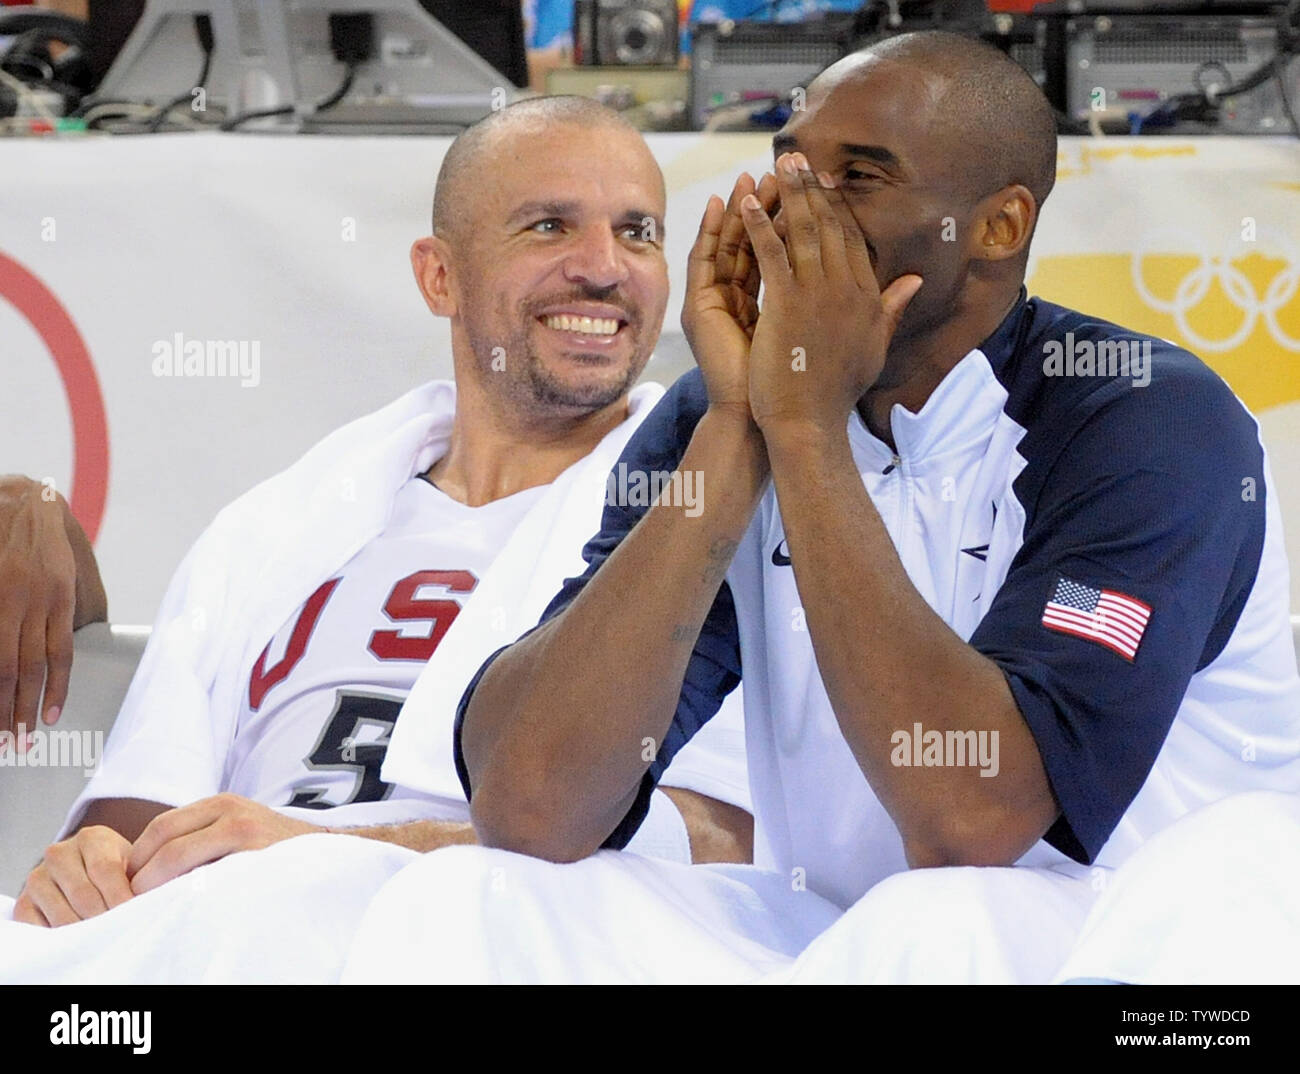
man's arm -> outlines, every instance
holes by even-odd
[[[847,433],[849,414],[880,374],[894,329],[921,282],[917,276],[901,276],[881,292],[862,232],[848,216],[838,191],[822,184],[798,154],[777,161],[782,203],[788,239],[783,243],[765,214],[752,205],[744,214],[767,289],[751,355],[751,407],[765,439],[796,581],[818,667],[842,733],[873,790],[898,827],[911,865],[1010,865],[1043,836],[1059,812],[1033,737],[997,664],[963,642],[929,606],[912,583],[855,467]],[[985,780],[973,766],[897,767],[890,760],[894,732],[919,722],[938,731],[991,733],[1000,744],[1001,778]],[[806,354],[806,362],[792,369],[790,354]]]
[[[392,843],[424,854],[451,845],[473,844],[478,842],[473,825],[467,822],[424,820],[381,826],[341,827],[314,824],[288,817],[264,805],[227,792],[184,807],[161,812],[151,820],[131,846],[126,866],[132,892],[140,894],[201,866],[240,851],[262,849],[282,840],[308,834],[342,834]],[[746,862],[752,860],[752,819],[747,812],[693,791],[671,788],[665,790],[681,814],[689,836],[692,862]]]
[[[637,797],[643,776],[672,724],[691,652],[767,478],[762,446],[745,417],[710,408],[700,421],[678,468],[708,475],[704,509],[695,519],[664,504],[651,508],[569,607],[502,654],[481,679],[464,718],[461,747],[473,792],[470,808],[482,842],[555,860],[575,860],[596,851],[622,820]],[[580,813],[569,808],[574,801],[587,804]]]
[[[296,835],[331,832],[354,835],[392,843],[423,852],[454,844],[474,842],[473,827],[467,823],[420,821],[397,825],[359,828],[329,828],[292,819],[256,802],[231,794],[222,794],[179,809],[142,799],[99,799],[90,803],[77,830],[68,838],[50,846],[28,877],[13,910],[15,921],[55,927],[94,917],[173,878],[238,851],[260,849]]]
[[[239,851],[261,849],[294,836],[309,834],[346,834],[390,843],[423,853],[449,846],[477,843],[472,823],[424,820],[384,826],[344,827],[320,826],[289,818],[268,807],[233,794],[222,794],[179,809],[135,798],[92,801],[78,830],[68,839],[52,845],[29,876],[13,910],[15,921],[54,927],[85,920],[201,866]],[[665,791],[680,812],[687,830],[693,863],[752,861],[753,819],[746,811],[693,791],[669,787]]]
[[[14,732],[20,724],[28,733],[36,727],[43,687],[45,723],[56,721],[66,700],[73,654],[72,632],[87,623],[107,620],[107,600],[91,545],[62,496],[45,486],[22,476],[0,476],[0,732]]]
[[[754,823],[752,815],[742,808],[684,788],[665,787],[661,790],[670,798],[682,816],[688,833],[693,864],[719,863],[751,864],[753,859]]]
[[[310,834],[346,834],[391,843],[423,853],[446,846],[474,842],[473,828],[469,823],[423,820],[383,826],[337,827],[312,823],[288,816],[264,804],[227,792],[160,813],[150,821],[130,847],[126,868],[134,894],[141,894],[193,870],[237,852],[262,849],[287,839]],[[321,819],[329,819],[326,810]]]
[[[966,644],[927,604],[910,580],[877,511],[867,495],[842,429],[839,436],[800,435],[790,430],[767,437],[789,552],[818,667],[841,730],[865,776],[902,834],[909,865],[1010,865],[1043,836],[1059,813],[1037,747],[998,665]],[[917,723],[937,732],[989,732],[999,745],[999,777],[990,780],[975,766],[897,767],[890,760],[894,732]]]
[[[855,468],[844,429],[851,409],[878,375],[904,278],[880,293],[861,234],[833,189],[824,190],[805,168],[782,178],[782,203],[789,216],[789,241],[783,245],[763,213],[751,206],[745,215],[768,293],[751,352],[751,406],[767,445],[795,574],[818,666],[841,730],[873,790],[899,827],[911,865],[1008,865],[1044,836],[1078,861],[1092,861],[1146,780],[1193,675],[1225,645],[1253,586],[1264,543],[1264,459],[1253,420],[1221,381],[1195,360],[1169,346],[1149,386],[1113,384],[1067,406],[1051,430],[1051,445],[1024,445],[1030,464],[1017,482],[1033,482],[1021,549],[968,645],[949,629],[912,585]],[[1141,629],[1124,622],[1136,650],[1127,654],[1047,628],[1042,613],[1058,587],[1073,583],[1149,608]],[[894,767],[890,755],[895,731],[919,722],[937,731],[991,733],[1001,755],[997,779],[983,779],[973,766]],[[793,345],[807,349],[806,371],[789,376],[788,356]]]
[[[160,803],[137,799],[101,799],[90,802],[77,830],[67,838],[51,845],[29,874],[13,909],[14,921],[56,928],[95,916],[132,898],[128,864],[131,843],[152,819],[170,808]]]

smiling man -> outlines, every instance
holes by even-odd
[[[1036,85],[1001,52],[951,34],[902,35],[834,64],[810,86],[807,104],[775,139],[776,179],[740,179],[729,206],[711,200],[694,250],[683,320],[700,368],[679,381],[629,443],[625,463],[705,472],[712,492],[699,519],[669,509],[608,507],[584,574],[567,582],[535,630],[485,664],[461,703],[456,759],[482,842],[568,866],[468,847],[419,865],[377,904],[358,981],[393,971],[418,978],[422,951],[375,948],[383,929],[410,929],[424,883],[484,893],[492,869],[508,869],[517,899],[458,903],[457,920],[478,925],[428,939],[425,978],[576,980],[742,980],[798,960],[795,979],[1048,981],[1065,958],[1098,890],[1147,839],[1197,807],[1245,790],[1300,790],[1300,689],[1288,621],[1288,581],[1276,501],[1256,423],[1220,379],[1187,351],[1024,294],[1029,243],[1055,175],[1054,117]],[[625,845],[646,813],[653,786],[678,749],[705,725],[743,673],[758,871],[642,869],[593,851]],[[1150,345],[1151,375],[1136,379],[1081,363],[1063,377],[1045,360],[1065,342]]]
[[[209,862],[303,834],[336,831],[426,851],[475,839],[452,773],[450,797],[428,772],[449,755],[454,699],[482,656],[461,667],[435,658],[452,637],[463,653],[500,644],[462,637],[475,627],[490,636],[552,571],[543,599],[572,568],[604,502],[604,476],[662,389],[633,388],[656,344],[669,292],[662,240],[665,195],[661,173],[642,137],[614,113],[585,99],[553,98],[513,105],[461,135],[445,157],[434,200],[432,236],[416,241],[410,254],[417,283],[431,312],[450,320],[455,383],[435,382],[334,433],[293,467],[227,507],[195,545],[173,581],[100,767],[71,812],[65,837],[31,873],[14,910],[16,921],[60,926],[93,917]],[[638,849],[688,860],[748,860],[750,829],[742,749],[728,749],[725,734],[680,766],[657,805],[657,830]],[[409,692],[423,676],[455,685],[450,706],[403,708]],[[390,742],[408,736],[406,779],[387,779]]]

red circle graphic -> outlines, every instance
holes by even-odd
[[[106,507],[109,467],[109,441],[105,406],[99,382],[86,344],[68,312],[49,288],[39,279],[16,261],[0,252],[0,298],[8,299],[29,322],[48,348],[61,378],[71,415],[73,432],[73,468],[70,507],[93,544],[97,536]]]

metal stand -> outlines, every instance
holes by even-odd
[[[160,104],[185,92],[187,78],[196,79],[204,58],[194,30],[193,15],[210,15],[215,45],[206,90],[209,106],[224,108],[226,115],[290,105],[292,114],[249,122],[247,129],[418,132],[461,129],[518,95],[509,81],[412,0],[149,0],[139,23],[101,85],[97,97]],[[338,85],[345,71],[330,49],[328,14],[371,13],[375,20],[375,54],[359,66],[352,90],[335,108],[316,114],[314,106]]]

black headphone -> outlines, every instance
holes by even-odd
[[[63,14],[45,11],[0,11],[0,37],[13,37],[12,41],[0,56],[0,69],[25,83],[54,91],[64,97],[66,109],[70,110],[91,87],[92,77],[87,58],[89,35],[87,23]],[[17,110],[16,92],[0,83],[0,117],[13,115]],[[68,46],[56,60],[52,57],[49,46],[55,41]]]

